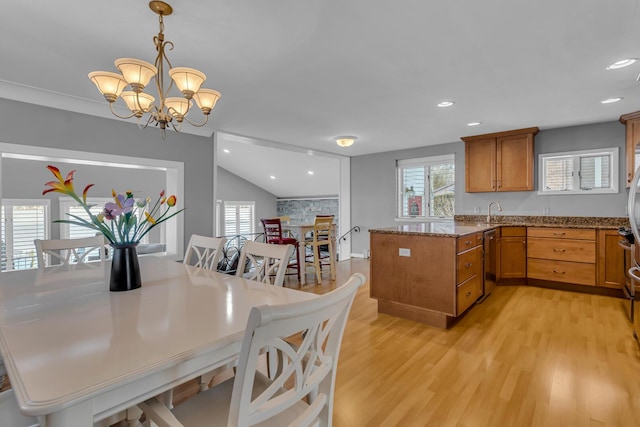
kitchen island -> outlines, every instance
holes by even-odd
[[[483,232],[496,228],[496,224],[451,222],[410,223],[387,228],[370,229],[371,249],[371,297],[377,299],[379,312],[422,322],[440,328],[447,328],[465,311],[475,302],[483,296]]]

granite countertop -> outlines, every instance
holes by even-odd
[[[492,216],[492,223],[486,223],[486,216],[474,215],[456,215],[453,221],[443,221],[399,224],[391,227],[369,229],[370,232],[392,234],[420,234],[445,237],[457,237],[502,227],[516,226],[533,227],[591,228],[617,230],[620,226],[629,227],[629,221],[627,217],[558,217],[542,216],[538,217],[532,216]]]

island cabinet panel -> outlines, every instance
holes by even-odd
[[[371,267],[370,289],[371,297],[387,303],[387,308],[395,303],[421,310],[429,310],[455,317],[456,309],[456,239],[449,237],[371,233]]]

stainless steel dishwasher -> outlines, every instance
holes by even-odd
[[[483,296],[480,301],[483,301],[492,292],[496,285],[497,259],[496,247],[497,241],[497,234],[495,229],[493,230],[485,231],[483,236],[484,264]]]

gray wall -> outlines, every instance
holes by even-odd
[[[222,167],[218,167],[217,172],[217,176],[218,180],[217,185],[217,196],[219,200],[226,201],[255,201],[255,232],[262,232],[262,227],[260,221],[261,218],[272,218],[277,216],[277,200],[276,196],[232,173]],[[220,218],[220,222],[224,219]]]
[[[488,202],[498,200],[503,208],[502,214],[513,215],[543,215],[543,207],[548,207],[550,216],[581,216],[626,217],[626,204],[628,192],[625,188],[625,127],[617,121],[539,131],[535,139],[535,190],[527,192],[483,193],[464,193],[465,171],[464,142],[458,141],[440,145],[352,157],[351,162],[352,225],[361,227],[363,233],[353,234],[352,253],[364,253],[369,247],[369,228],[395,226],[396,208],[396,160],[450,154],[455,154],[456,172],[456,189],[455,208],[456,214],[474,215],[474,207],[480,206],[480,213],[486,215]],[[537,194],[538,166],[538,154],[602,148],[619,147],[619,194],[542,196]]]
[[[212,219],[213,215],[213,197],[212,193],[213,169],[213,147],[212,138],[172,132],[168,131],[166,140],[162,139],[159,130],[153,128],[141,130],[133,123],[96,117],[18,102],[0,98],[0,142],[74,150],[89,152],[178,161],[184,163],[184,202],[185,246],[191,234],[213,235]],[[162,183],[158,183],[158,190],[162,189]],[[42,182],[37,186],[42,191]]]

